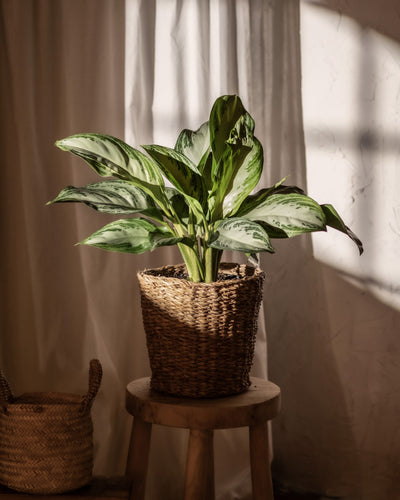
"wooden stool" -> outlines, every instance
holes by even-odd
[[[126,392],[126,409],[134,418],[127,463],[126,473],[132,480],[131,500],[144,500],[152,424],[191,429],[190,433],[186,466],[185,491],[185,500],[211,500],[215,498],[214,489],[213,430],[243,427],[249,427],[250,453],[253,500],[273,500],[272,483],[270,469],[267,421],[273,418],[278,414],[280,406],[280,388],[267,380],[251,378],[252,384],[248,391],[238,395],[215,399],[192,399],[167,396],[155,392],[150,389],[150,378],[144,378],[129,383]]]

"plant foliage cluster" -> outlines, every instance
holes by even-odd
[[[112,136],[90,133],[79,134],[57,141],[57,146],[82,158],[105,180],[82,187],[67,186],[52,202],[82,202],[100,212],[134,216],[111,222],[81,242],[107,250],[137,254],[166,245],[177,245],[185,262],[190,280],[197,282],[211,282],[217,279],[218,267],[223,251],[228,249],[245,253],[249,257],[255,258],[258,252],[274,252],[271,238],[286,238],[309,232],[325,231],[328,225],[350,236],[362,253],[362,244],[346,225],[332,205],[320,205],[297,187],[284,185],[285,178],[270,188],[264,188],[252,194],[260,179],[263,166],[263,151],[261,143],[254,135],[254,122],[237,95],[226,95],[216,99],[207,122],[196,131],[182,130],[173,149],[157,145],[143,146],[145,153]]]

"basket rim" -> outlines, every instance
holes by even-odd
[[[56,407],[76,405],[80,405],[82,401],[82,395],[75,393],[70,393],[50,391],[51,392],[40,391],[42,392],[26,392],[17,396],[12,400],[7,402],[7,407],[27,407],[36,406],[51,407],[56,406]],[[51,398],[55,398],[52,402]]]
[[[180,278],[169,275],[165,273],[175,270],[187,270],[186,265],[183,263],[169,265],[153,268],[147,268],[138,272],[137,274],[138,278],[149,277],[153,279],[166,280],[171,283],[178,283],[193,287],[199,286],[202,287],[222,287],[245,282],[256,279],[265,279],[265,272],[261,269],[249,265],[229,262],[220,262],[219,270],[223,273],[232,269],[236,270],[236,274],[240,277],[238,278],[209,282],[192,282],[185,278]],[[243,271],[250,271],[253,273],[247,276]]]

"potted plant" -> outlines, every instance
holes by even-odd
[[[82,158],[101,176],[109,179],[82,187],[66,186],[52,202],[82,202],[100,212],[135,216],[111,222],[80,243],[107,250],[137,254],[166,245],[178,245],[184,264],[138,273],[142,299],[142,309],[152,372],[152,388],[177,395],[207,397],[241,392],[249,386],[249,373],[253,357],[257,317],[261,300],[264,275],[261,270],[250,265],[221,264],[222,252],[227,249],[245,253],[254,266],[259,252],[275,252],[270,239],[291,237],[303,233],[326,231],[328,225],[348,235],[362,252],[362,244],[346,225],[331,204],[320,205],[296,186],[286,186],[284,178],[272,186],[253,193],[259,181],[263,166],[263,151],[261,143],[254,135],[254,122],[237,95],[224,95],[215,100],[208,121],[195,131],[185,129],[181,132],[173,149],[157,145],[143,146],[145,154],[112,136],[90,133],[78,134],[56,142],[57,146]],[[163,354],[166,343],[169,353]],[[172,185],[167,187],[165,179]]]

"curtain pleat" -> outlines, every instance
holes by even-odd
[[[154,142],[172,146],[181,128],[196,128],[207,119],[213,101],[223,93],[238,93],[256,121],[256,135],[264,145],[265,163],[262,185],[269,185],[291,173],[291,182],[305,185],[303,140],[301,124],[299,49],[298,1],[271,0],[126,0],[78,0],[0,0],[1,127],[0,139],[2,159],[0,207],[1,236],[0,283],[0,363],[16,393],[33,390],[51,390],[85,393],[89,360],[98,356],[104,368],[103,383],[93,408],[96,474],[115,475],[124,471],[131,421],[124,408],[125,385],[132,379],[149,375],[149,370],[136,276],[137,270],[181,261],[177,251],[169,247],[139,256],[115,254],[73,245],[109,221],[111,217],[78,205],[44,205],[66,185],[84,185],[98,178],[83,162],[53,147],[56,140],[78,132],[101,132],[123,137],[134,146]],[[187,435],[184,431],[155,427],[148,485],[148,499],[176,500],[182,494]],[[247,429],[215,432],[217,499],[251,498]],[[267,377],[266,333],[272,309],[280,308],[267,295],[261,315],[253,375]],[[268,275],[273,256],[262,260]],[[224,260],[243,258],[229,253]]]
[[[129,372],[129,361],[123,357],[125,337],[130,337],[126,315],[121,313],[121,304],[130,300],[134,304],[134,271],[127,260],[110,258],[100,253],[73,246],[108,219],[79,206],[45,206],[46,202],[56,196],[64,185],[84,185],[97,177],[88,168],[53,146],[56,140],[77,132],[100,131],[119,136],[123,136],[124,69],[124,2],[119,0],[29,0],[22,2],[0,1],[1,127],[0,141],[2,156],[0,219],[2,240],[0,261],[1,305],[0,365],[6,374],[15,392],[56,390],[83,393],[87,390],[89,359],[99,357],[105,369],[103,388],[94,406],[96,470],[113,473],[122,468],[125,457],[119,451],[124,448],[128,422],[123,409],[124,386],[133,374]],[[136,318],[132,312],[129,319],[133,330]],[[136,353],[131,344],[127,350]]]
[[[249,0],[233,1],[225,0],[152,0],[126,0],[125,138],[132,145],[154,143],[173,147],[178,134],[183,128],[196,129],[207,120],[214,101],[219,95],[237,93],[242,99],[245,106],[255,119],[257,136],[264,146],[265,165],[260,187],[268,186],[291,174],[291,181],[305,185],[304,150],[300,96],[299,25],[298,1]],[[218,499],[251,498],[251,487],[247,429],[237,429],[215,432],[216,495]],[[159,452],[151,454],[148,484],[148,498],[173,499],[180,498],[184,471],[187,435],[176,430],[157,428],[152,439],[153,447]],[[276,307],[267,296],[260,318],[253,375],[267,378],[267,352],[266,337],[269,309]],[[165,264],[180,261],[180,256],[168,249],[161,249],[157,252]],[[227,252],[223,260],[243,261],[243,256]],[[268,272],[271,256],[263,258],[263,266]]]

